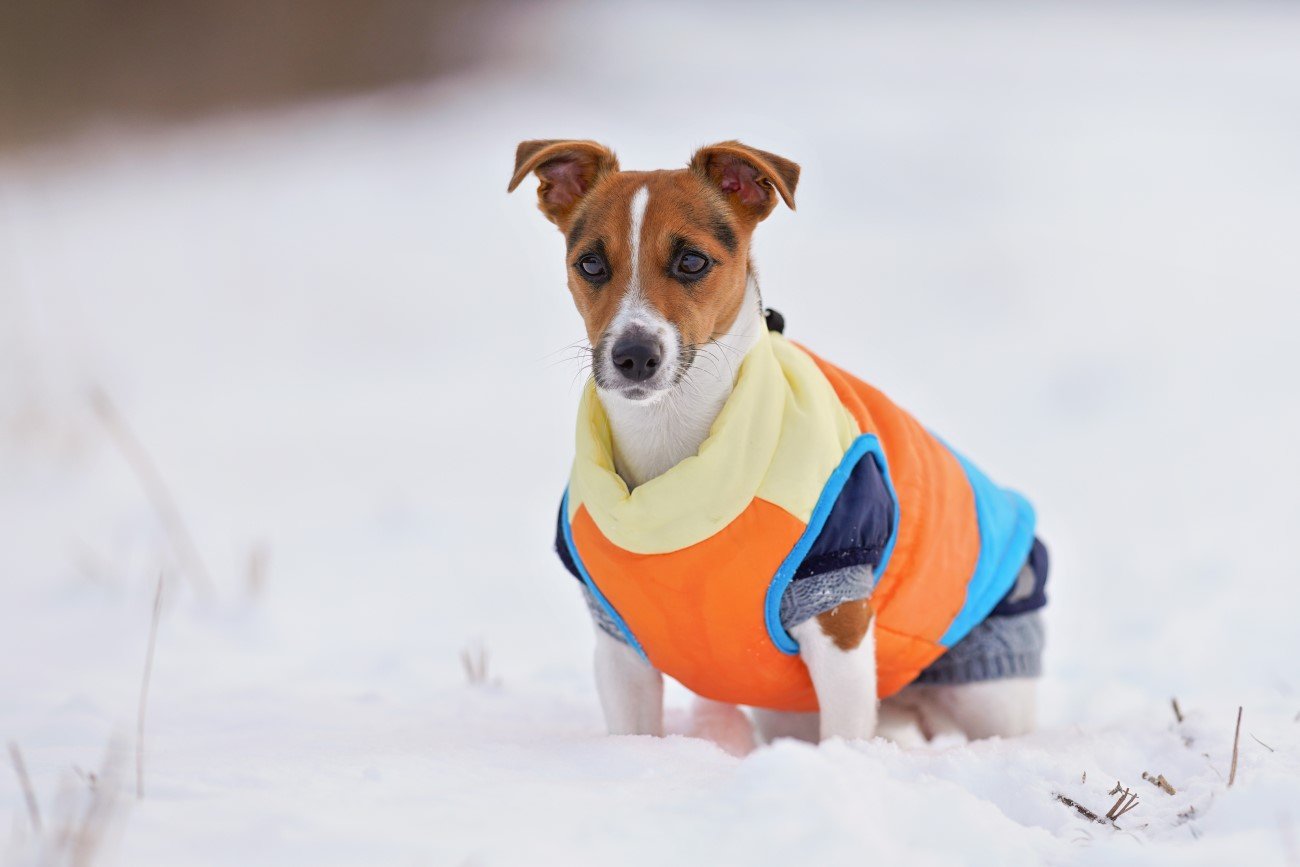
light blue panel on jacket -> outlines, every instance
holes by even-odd
[[[981,544],[976,567],[968,585],[965,604],[940,640],[945,647],[951,647],[985,619],[1012,587],[1031,550],[1035,532],[1035,515],[1032,505],[1016,491],[999,487],[959,453],[948,447],[961,465],[973,489]]]

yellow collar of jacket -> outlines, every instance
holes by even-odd
[[[639,554],[658,554],[685,548],[710,537],[736,519],[755,498],[762,498],[807,523],[829,476],[860,432],[857,425],[811,357],[780,335],[766,331],[741,363],[736,385],[697,454],[630,492],[614,468],[610,426],[593,384],[589,382],[581,399],[576,432],[576,455],[569,487],[570,520],[580,504],[585,507],[603,534],[622,549]]]

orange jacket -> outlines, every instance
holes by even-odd
[[[892,515],[885,514],[884,545],[873,554],[878,578],[874,593],[879,696],[895,694],[986,616],[1011,587],[1034,542],[1034,513],[1023,496],[995,485],[879,391],[773,333],[747,355],[734,390],[699,454],[629,493],[613,470],[607,422],[592,389],[585,394],[578,429],[578,453],[561,516],[562,553],[627,638],[654,666],[709,699],[781,710],[808,711],[818,707],[810,678],[777,614],[781,595],[814,548],[832,537],[849,562],[864,562],[854,544],[868,535],[855,487],[860,461],[874,460],[887,486]]]

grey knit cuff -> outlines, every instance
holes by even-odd
[[[1038,677],[1041,673],[1045,634],[1041,613],[1036,610],[1021,615],[989,617],[920,674],[914,683],[923,684],[950,685],[1013,677]]]

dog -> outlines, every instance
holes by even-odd
[[[564,234],[569,291],[586,328],[592,372],[579,408],[574,466],[558,519],[556,552],[580,584],[596,624],[595,679],[608,730],[613,734],[662,735],[664,673],[708,700],[751,707],[762,737],[871,739],[886,721],[911,723],[922,735],[1013,736],[1033,730],[1048,560],[1027,499],[999,486],[875,389],[784,337],[780,315],[764,309],[749,248],[753,230],[783,202],[792,210],[801,167],[787,159],[731,140],[699,149],[682,170],[622,171],[610,148],[585,140],[535,140],[519,143],[509,192],[531,174],[538,178],[538,208]]]

